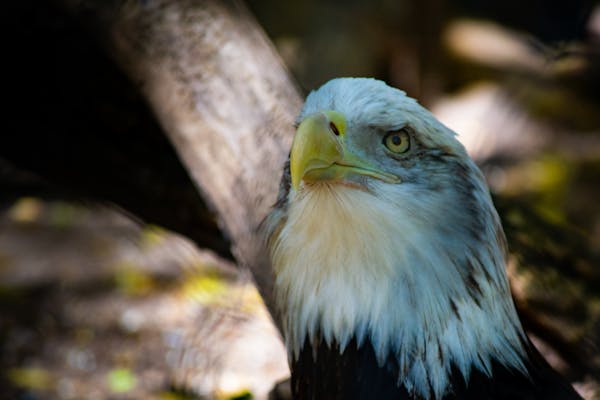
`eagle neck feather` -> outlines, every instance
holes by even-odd
[[[381,365],[390,353],[396,357],[400,373],[397,383],[425,398],[441,398],[449,390],[451,369],[457,367],[467,381],[473,367],[490,376],[492,360],[527,374],[524,364],[524,334],[514,308],[504,270],[504,239],[496,213],[484,185],[476,184],[473,194],[485,208],[478,217],[480,227],[474,244],[473,227],[463,220],[464,210],[460,210],[458,197],[448,202],[448,193],[423,195],[409,185],[390,185],[375,183],[371,190],[360,190],[350,187],[323,183],[289,193],[286,215],[271,241],[271,254],[276,275],[275,291],[281,310],[289,357],[296,359],[306,338],[313,344],[319,341],[339,345],[341,352],[354,336],[359,344],[367,340],[371,342]]]

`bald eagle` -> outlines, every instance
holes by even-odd
[[[482,174],[450,129],[403,92],[375,79],[341,78],[330,81],[309,95],[300,114],[288,164],[284,168],[278,201],[265,222],[267,241],[275,274],[275,294],[289,356],[294,399],[577,399],[577,393],[550,367],[527,339],[516,312],[505,271],[507,247],[503,230]]]

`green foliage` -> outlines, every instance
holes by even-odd
[[[135,375],[130,369],[122,368],[117,368],[110,371],[107,376],[107,382],[110,390],[115,393],[124,393],[132,390],[137,384],[137,380]]]
[[[51,225],[60,228],[67,228],[74,225],[82,216],[84,211],[79,207],[71,203],[63,202],[57,202],[52,204],[48,211],[49,211],[49,221]]]
[[[162,243],[168,233],[165,229],[156,225],[146,225],[140,235],[140,246],[147,249],[158,245]]]
[[[116,287],[125,294],[132,295],[144,295],[149,293],[154,288],[155,284],[152,276],[138,268],[127,263],[123,263],[115,267],[115,273],[114,278]]]
[[[241,392],[230,396],[223,400],[251,400],[253,397],[252,393],[249,391],[246,390]]]
[[[15,385],[24,389],[41,390],[47,390],[52,386],[53,378],[51,373],[45,369],[34,367],[26,367],[22,368],[14,368],[9,370],[7,374],[9,381]]]
[[[188,277],[182,288],[184,295],[193,299],[203,304],[222,304],[230,287],[230,283],[216,273]]]

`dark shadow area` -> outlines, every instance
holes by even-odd
[[[201,246],[213,249],[220,254],[230,257],[229,245],[220,233],[214,219],[145,102],[127,79],[82,27],[51,2],[13,2],[5,8],[3,25],[12,38],[4,52],[8,79],[5,94],[9,107],[6,114],[6,127],[0,140],[0,181],[2,197],[5,203],[24,195],[54,198],[87,199],[115,204],[136,217],[186,235]]]

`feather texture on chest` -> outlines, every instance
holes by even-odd
[[[466,245],[470,229],[459,217],[460,211],[443,190],[436,195],[423,196],[406,185],[397,188],[403,193],[387,193],[385,187],[373,187],[378,196],[369,191],[342,185],[317,184],[292,197],[285,219],[272,246],[272,257],[276,275],[276,293],[282,312],[287,343],[291,358],[297,357],[305,340],[339,344],[342,351],[353,336],[360,343],[366,339],[372,341],[377,359],[382,363],[390,353],[397,358],[402,376],[397,377],[406,387],[428,393],[430,386],[437,398],[446,390],[450,365],[454,363],[467,378],[472,366],[489,373],[492,357],[522,370],[520,327],[512,303],[494,294],[498,291],[509,292],[505,276],[494,269],[503,261],[499,248],[490,248],[482,252]],[[481,236],[491,235],[495,243],[497,234],[492,228]],[[401,205],[395,199],[404,199]]]

